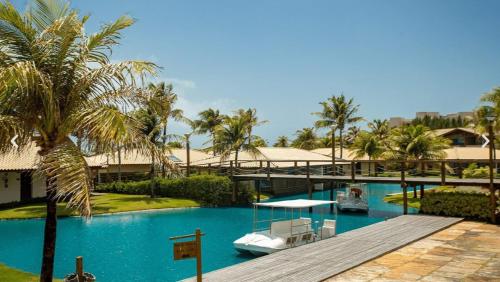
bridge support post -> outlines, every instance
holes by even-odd
[[[308,160],[306,163],[306,179],[308,191],[308,199],[312,200],[312,184],[310,178],[310,163]],[[309,213],[312,213],[312,207],[309,207]]]
[[[405,180],[405,176],[406,164],[407,163],[403,162],[401,164],[401,186],[403,190],[403,214],[408,214],[408,201],[407,188],[407,184]]]
[[[421,200],[424,196],[424,184],[420,184],[420,198]]]
[[[260,203],[261,193],[261,185],[260,180],[256,179],[258,180],[255,180],[255,184],[257,192],[257,202]]]
[[[330,201],[333,201],[333,195],[334,185],[337,184],[333,181],[331,181],[330,186]],[[334,209],[334,204],[330,204],[330,212],[333,213]]]
[[[351,174],[352,182],[355,182],[356,174],[356,162],[352,161],[351,164]]]
[[[443,187],[446,183],[446,166],[444,161],[442,162],[441,163],[441,185],[443,185]]]
[[[230,164],[230,177],[232,184],[232,203],[234,204],[236,201],[236,191],[235,182],[233,176],[233,162],[231,159]]]

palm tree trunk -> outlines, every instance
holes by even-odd
[[[155,196],[155,160],[154,153],[152,153],[152,159],[151,170],[150,179],[150,183],[151,195],[150,193],[151,198],[154,198]]]
[[[121,149],[119,143],[118,145],[118,151],[117,149],[118,153],[118,181],[120,182],[122,181],[121,164]]]
[[[212,146],[213,156],[216,156],[215,143],[216,143],[215,138],[215,134],[213,131],[212,136]]]
[[[368,176],[371,176],[371,156],[367,156],[369,157],[368,168]]]
[[[251,144],[252,131],[251,127],[248,132],[249,136],[248,134],[248,140],[247,145],[250,146]]]
[[[55,192],[47,192],[46,207],[46,211],[47,213],[45,221],[44,237],[43,254],[42,264],[40,276],[40,282],[52,282],[54,265],[55,250],[57,226],[57,220],[56,207],[57,201],[53,196]],[[47,188],[49,184],[47,181]]]
[[[339,139],[340,144],[339,142],[340,146],[340,157],[342,160],[343,156],[343,131],[341,128],[339,131],[339,135],[340,141]]]
[[[332,141],[331,145],[332,151],[332,175],[336,176],[335,163],[336,159],[335,158],[335,129],[332,129]]]
[[[161,149],[165,149],[166,143],[166,135],[167,127],[168,126],[164,125],[163,130],[163,138],[162,142],[163,144],[163,148]],[[161,167],[162,172],[162,176],[164,179],[166,175],[166,171],[165,164],[162,164]]]

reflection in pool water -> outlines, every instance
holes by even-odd
[[[74,271],[74,258],[80,255],[84,257],[85,270],[94,273],[100,281],[174,281],[195,275],[195,260],[173,261],[172,243],[167,239],[172,236],[193,233],[198,226],[206,234],[203,238],[203,272],[209,271],[252,259],[252,256],[241,255],[233,249],[232,241],[252,231],[252,209],[248,207],[236,208],[199,208],[102,216],[95,216],[90,222],[77,218],[59,219],[58,227],[55,276],[60,277]],[[27,271],[36,273],[40,270],[44,220],[23,220],[0,221],[0,262]],[[338,214],[337,232],[343,232],[378,222],[390,217],[401,215],[402,207],[384,203],[382,199],[387,194],[401,191],[399,185],[370,184],[369,214]],[[329,191],[314,193],[314,199],[329,199]],[[307,198],[307,195],[296,195],[278,199]],[[314,219],[321,218],[316,208],[313,214]]]

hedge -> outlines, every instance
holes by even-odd
[[[232,184],[229,178],[220,176],[210,175],[196,175],[188,177],[172,179],[158,178],[155,180],[156,186],[155,191],[155,195],[162,197],[185,198],[191,199],[199,201],[206,206],[226,206],[231,205],[232,193]],[[125,182],[117,182],[100,184],[96,186],[95,191],[100,192],[130,194],[150,195],[150,179],[145,181]],[[247,204],[252,201],[253,191],[246,187],[241,187],[238,192],[237,204]]]
[[[447,192],[431,191],[426,193],[424,198],[421,199],[420,212],[426,214],[460,217],[471,219],[484,220],[488,220],[490,217],[490,200],[488,195],[482,193],[460,192]]]

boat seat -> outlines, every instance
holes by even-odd
[[[295,244],[297,240],[297,236],[290,236],[292,237],[288,237],[286,241],[287,246],[288,245],[292,245]]]
[[[329,238],[336,235],[336,220],[331,220],[325,219],[323,223],[323,225],[320,229],[321,240],[322,239],[324,239]]]
[[[312,237],[312,233],[308,233],[303,235],[302,236],[301,242],[302,241],[306,241],[306,242],[310,241]]]

